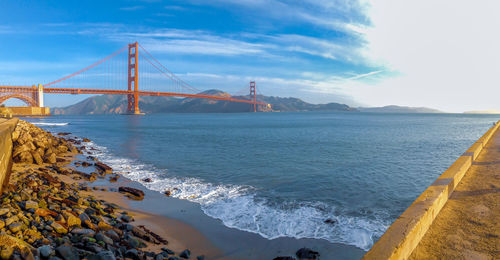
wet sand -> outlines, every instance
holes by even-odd
[[[411,255],[410,259],[500,259],[500,131],[497,131],[463,178],[417,247]]]

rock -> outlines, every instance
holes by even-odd
[[[324,223],[329,224],[336,224],[337,222],[338,221],[330,218],[329,218],[325,220]]]
[[[56,150],[58,154],[65,153],[68,151],[68,147],[64,145],[61,145],[57,147]]]
[[[169,257],[168,260],[180,260],[180,258],[172,256],[173,257]]]
[[[79,216],[80,220],[83,222],[88,221],[86,220],[90,220],[90,217],[85,213],[81,213]]]
[[[117,174],[114,175],[109,178],[110,183],[111,182],[116,182],[119,178],[120,176]]]
[[[38,248],[38,250],[39,254],[44,258],[48,258],[52,255],[54,254],[54,250],[48,245],[44,245]]]
[[[105,164],[100,162],[98,162],[94,163],[94,164],[98,170],[99,170],[107,174],[113,173],[111,172],[113,171],[111,167]]]
[[[83,138],[82,141],[85,142],[91,142],[91,140],[87,138]]]
[[[0,216],[2,216],[8,213],[10,210],[9,208],[1,208],[0,211]]]
[[[46,155],[44,157],[44,161],[47,163],[53,164],[57,162],[57,158],[55,153],[51,152],[52,153],[46,153]]]
[[[138,252],[136,249],[130,249],[125,252],[125,257],[130,258],[134,260],[140,260]]]
[[[32,154],[28,151],[26,151],[21,153],[16,157],[14,159],[15,162],[29,164],[33,164],[33,158]]]
[[[139,240],[132,237],[129,237],[127,240],[128,245],[132,248],[137,248],[141,245],[140,244]]]
[[[115,241],[119,241],[120,240],[120,236],[113,230],[109,230],[105,232],[106,236],[107,236]]]
[[[202,256],[197,256],[197,260],[205,260],[205,259],[204,255],[200,255]],[[294,260],[293,257],[292,260]]]
[[[10,231],[13,233],[17,233],[17,232],[21,231],[22,227],[22,225],[20,223],[16,222],[17,223],[13,223],[8,226]]]
[[[94,231],[91,229],[86,229],[76,228],[72,230],[71,233],[74,234],[83,236],[92,237],[95,235],[95,231]]]
[[[67,218],[67,226],[70,227],[79,227],[81,226],[81,222],[80,218],[77,217],[73,215],[69,214],[69,216]]]
[[[189,259],[191,253],[189,249],[186,249],[180,253],[179,256],[186,259]]]
[[[175,252],[167,248],[162,248],[160,249],[170,255],[176,254],[175,253]]]
[[[5,225],[7,225],[7,226],[19,220],[20,219],[16,216],[12,216],[12,217],[6,219],[5,221]]]
[[[59,214],[55,212],[50,210],[41,208],[37,208],[35,212],[38,216],[44,217],[48,216],[52,216],[54,217],[58,215]]]
[[[112,245],[113,245],[114,240],[110,238],[105,235],[101,232],[100,232],[95,235],[95,239],[98,241],[102,241],[107,244]]]
[[[90,260],[114,260],[116,259],[114,253],[110,251],[102,251],[98,253],[97,254],[88,256],[87,259]]]
[[[65,244],[62,245],[56,248],[56,252],[58,256],[65,260],[79,260],[79,255],[77,250],[73,247],[69,245]]]
[[[2,260],[6,260],[10,259],[13,254],[14,250],[14,248],[12,247],[6,246],[8,247],[5,247],[1,250],[0,255],[0,256]]]
[[[38,152],[33,152],[31,153],[33,158],[36,163],[36,164],[41,165],[45,162],[44,161],[41,156]]]
[[[60,234],[65,234],[69,231],[67,229],[60,224],[56,222],[54,222],[50,225],[55,231],[56,232]]]
[[[144,192],[138,189],[133,188],[129,187],[126,187],[120,186],[119,189],[120,192],[123,192],[128,193],[132,195],[138,199],[142,199],[141,200],[144,198]]]
[[[3,234],[4,235],[0,234],[0,245],[11,248],[17,248],[22,249],[26,248],[30,250],[34,250],[34,248],[30,245],[24,241],[15,237]]]
[[[280,257],[276,257],[272,260],[295,260],[295,259],[294,257],[286,256],[278,256]]]
[[[152,179],[150,178],[145,178],[141,180],[144,182],[149,183],[153,182],[152,181]]]
[[[112,226],[108,224],[103,221],[100,221],[98,224],[98,229],[104,231],[111,230],[113,227]]]
[[[319,253],[308,248],[301,248],[296,252],[296,256],[300,259],[313,259],[313,260],[318,258],[320,254]]]
[[[133,221],[133,217],[132,217],[129,215],[122,215],[120,218],[121,220],[127,223],[128,223],[132,221]]]
[[[34,201],[30,200],[26,201],[25,202],[25,209],[37,209],[38,207],[38,203]]]
[[[21,255],[21,258],[24,260],[35,260],[35,258],[31,250],[27,248],[23,248],[19,250]]]
[[[165,192],[164,190],[164,195],[168,197],[171,196],[171,191],[170,190],[166,190]]]
[[[3,229],[5,226],[5,222],[2,220],[0,220],[0,229]]]

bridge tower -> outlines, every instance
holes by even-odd
[[[256,96],[256,85],[255,81],[251,81],[250,84],[250,98],[253,102],[253,112],[255,112],[257,111]]]
[[[134,91],[134,94],[128,94],[128,103],[127,110],[128,108],[128,113],[133,114],[141,114],[139,108],[139,97],[138,90],[139,82],[138,59],[138,43],[136,42],[129,45],[128,68],[128,91]]]

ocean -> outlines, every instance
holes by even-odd
[[[197,203],[207,216],[220,220],[225,226],[258,234],[267,239],[283,237],[323,239],[336,243],[353,246],[367,251],[390,225],[418,196],[498,119],[497,115],[437,114],[397,114],[342,112],[304,112],[300,113],[179,114],[160,114],[140,116],[111,115],[57,116],[26,119],[51,132],[70,132],[77,136],[91,139],[95,156],[129,178],[143,183],[148,189],[159,192],[170,191],[172,197]],[[142,182],[146,178],[152,178],[152,183]]]

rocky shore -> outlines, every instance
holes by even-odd
[[[81,259],[166,259],[170,260],[185,259],[206,259],[202,256],[192,257],[189,249],[178,252],[170,251],[167,241],[144,226],[134,224],[134,217],[115,204],[93,197],[88,183],[112,174],[111,168],[92,157],[87,157],[94,163],[82,162],[76,163],[86,167],[94,167],[95,172],[87,173],[67,167],[76,154],[86,153],[85,140],[78,140],[74,138],[65,138],[66,133],[60,133],[57,137],[31,124],[21,120],[12,135],[14,143],[13,154],[14,165],[9,184],[4,190],[0,200],[0,259],[62,259],[66,260]],[[121,191],[140,200],[133,188],[123,187]],[[160,250],[149,250],[152,245],[161,246]],[[117,174],[110,177],[117,178]]]
[[[145,225],[134,225],[134,215],[112,201],[111,195],[120,193],[128,199],[139,200],[144,199],[144,191],[126,186],[121,186],[116,189],[99,188],[91,184],[99,179],[106,179],[111,183],[116,182],[120,176],[110,167],[92,156],[92,147],[87,145],[90,140],[74,137],[69,133],[52,134],[21,119],[12,135],[14,145],[13,150],[14,167],[8,185],[4,189],[0,199],[0,259],[41,259],[60,260],[87,259],[92,260],[103,259],[132,259],[136,260],[149,259],[159,260],[206,259],[203,255],[192,256],[189,249],[180,250],[178,244],[176,251],[169,249],[169,242]],[[307,248],[300,248],[294,256],[279,256],[273,260],[319,259],[319,253]],[[102,192],[109,192],[103,197]]]

